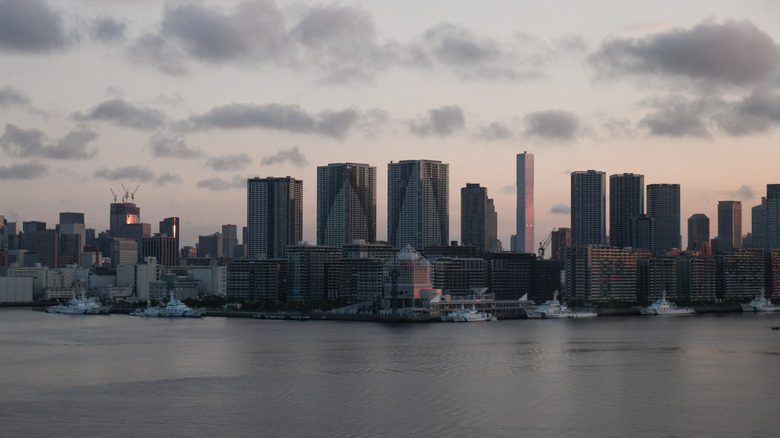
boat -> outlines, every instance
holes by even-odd
[[[471,309],[467,310],[462,306],[446,315],[439,316],[443,322],[473,322],[492,321],[497,319],[490,314],[491,313],[476,310],[473,304]]]
[[[666,292],[664,291],[661,297],[650,305],[645,307],[639,306],[638,309],[642,315],[688,315],[696,313],[692,307],[679,307],[673,302],[668,301],[666,298]]]
[[[762,289],[760,296],[756,297],[748,303],[742,303],[741,305],[743,312],[770,312],[780,310],[780,308],[773,304],[770,299],[766,298],[765,295],[764,289]]]
[[[78,298],[74,295],[67,304],[52,306],[46,309],[46,313],[77,314],[108,314],[111,306],[104,306],[99,303],[87,298],[84,290],[82,289],[80,296]]]
[[[598,316],[596,311],[578,310],[570,310],[565,302],[560,302],[557,297],[557,291],[553,293],[553,298],[536,307],[528,308],[524,309],[528,318],[535,319],[558,319],[581,318],[588,318]]]
[[[174,292],[170,292],[170,297],[168,303],[164,306],[151,306],[147,300],[147,307],[143,309],[137,309],[129,315],[136,316],[159,317],[198,317],[202,316],[202,312],[191,308],[179,300],[175,298]]]

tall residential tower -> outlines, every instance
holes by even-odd
[[[516,234],[515,247],[517,252],[531,253],[535,253],[534,230],[534,155],[530,153],[524,152],[516,156],[516,181],[517,195],[516,218]]]
[[[647,215],[653,220],[653,235],[651,245],[652,249],[657,255],[661,256],[673,248],[681,249],[680,184],[652,184],[647,186]]]
[[[572,244],[577,246],[606,245],[606,173],[601,171],[588,170],[571,172],[571,232]]]
[[[408,160],[388,164],[388,242],[397,248],[404,248],[407,244],[420,251],[426,246],[445,245],[449,244],[448,181],[448,164],[430,160]]]
[[[609,231],[610,245],[621,249],[632,246],[632,221],[644,213],[644,175],[625,173],[621,174],[610,175],[609,179],[610,183],[609,191],[610,195]]]
[[[302,181],[289,177],[270,177],[266,178],[252,178],[247,180],[247,203],[248,257],[253,259],[266,258],[284,258],[286,254],[286,246],[297,244],[302,238]]]
[[[371,243],[376,242],[376,168],[367,164],[345,163],[338,163],[317,167],[317,245],[323,245],[341,247],[356,240],[362,240]]]

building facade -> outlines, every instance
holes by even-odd
[[[514,245],[515,251],[520,252],[531,253],[535,253],[534,228],[534,154],[524,152],[516,156],[516,180],[517,196],[516,219],[516,234]]]
[[[609,230],[610,246],[624,248],[632,246],[632,220],[644,213],[644,175],[630,173],[610,175],[609,180],[610,205],[609,222]]]
[[[742,208],[741,201],[718,201],[718,252],[728,252],[742,248]]]
[[[448,174],[449,165],[440,161],[422,160],[408,160],[388,164],[388,240],[391,245],[400,248],[410,245],[418,251],[429,245],[445,245],[449,243]]]
[[[495,213],[492,201],[487,195],[487,189],[477,184],[468,183],[465,187],[461,188],[461,244],[468,246],[475,246],[479,249],[480,255],[497,248],[496,235],[497,233],[493,231],[494,223],[494,217],[491,215]]]
[[[336,163],[317,167],[317,244],[322,245],[339,247],[357,240],[376,242],[376,168],[367,164],[351,163]]]
[[[284,258],[286,254],[287,245],[295,245],[302,240],[302,202],[303,192],[302,181],[290,177],[278,178],[250,178],[247,183],[247,203],[248,257],[253,259],[266,258]]]
[[[651,247],[657,256],[662,256],[672,249],[681,249],[681,227],[680,204],[680,184],[652,184],[647,186],[647,215],[652,218],[653,228]]]
[[[604,172],[590,170],[586,171],[576,171],[571,173],[571,229],[573,245],[606,245],[607,236],[606,229],[606,177]]]

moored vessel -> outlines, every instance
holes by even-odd
[[[66,305],[58,305],[50,307],[46,309],[46,313],[77,314],[108,314],[111,306],[104,306],[86,297],[85,291],[82,289],[79,299],[74,295]]]
[[[777,306],[772,303],[770,299],[766,298],[764,289],[762,289],[760,296],[756,297],[748,303],[742,303],[741,305],[743,312],[770,312],[780,310]]]
[[[560,302],[557,297],[558,293],[557,291],[553,293],[553,298],[534,308],[526,308],[525,311],[528,318],[535,319],[553,319],[576,318],[583,318],[596,317],[597,315],[596,311],[574,310],[569,309],[565,302]]]
[[[638,309],[642,315],[688,315],[696,313],[692,307],[679,307],[673,302],[668,301],[666,298],[666,292],[664,291],[661,297],[650,305],[645,307],[639,306]]]

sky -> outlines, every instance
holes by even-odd
[[[369,1],[355,2],[92,0],[0,0],[0,213],[10,221],[44,221],[52,229],[63,211],[84,212],[88,228],[107,230],[113,194],[131,193],[154,233],[164,217],[181,217],[182,245],[195,245],[198,236],[220,231],[223,224],[246,225],[246,178],[287,175],[304,181],[304,240],[316,243],[316,167],[339,162],[367,163],[377,167],[377,237],[387,238],[387,164],[392,161],[427,159],[449,163],[450,240],[460,240],[460,190],[467,183],[480,183],[496,203],[499,238],[507,249],[516,224],[515,154],[525,151],[535,153],[535,241],[542,241],[554,228],[569,227],[570,172],[580,170],[644,174],[645,184],[680,183],[683,244],[688,217],[697,212],[710,216],[713,238],[717,231],[717,201],[742,200],[744,232],[750,231],[750,208],[759,204],[768,184],[780,181],[780,0],[592,1]]]

